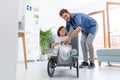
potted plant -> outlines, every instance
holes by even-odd
[[[40,58],[42,60],[44,60],[44,57],[46,61],[46,54],[45,56],[46,52],[46,49],[48,45],[49,43],[50,45],[51,39],[50,41],[51,29],[50,29],[46,31],[44,31],[40,30],[40,42],[41,54],[42,54]]]

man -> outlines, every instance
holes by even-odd
[[[67,9],[64,9],[60,10],[59,14],[66,22],[66,28],[68,33],[71,26],[74,30],[65,41],[66,44],[70,42],[72,38],[73,38],[81,31],[82,34],[81,39],[81,46],[83,54],[83,60],[85,60],[81,63],[80,68],[82,68],[88,66],[89,69],[90,67],[90,69],[95,67],[94,60],[94,55],[93,42],[95,35],[97,31],[97,24],[96,20],[89,16],[85,14],[81,13],[70,13]],[[89,54],[89,64],[88,61],[88,52]]]

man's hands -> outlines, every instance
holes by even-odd
[[[68,44],[71,42],[71,38],[68,37],[66,40],[62,41],[61,42],[61,43]]]
[[[69,36],[65,41],[64,39],[64,44],[67,44],[71,42],[71,39],[75,37],[82,29],[79,25]]]

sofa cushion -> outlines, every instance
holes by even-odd
[[[107,62],[120,62],[120,56],[98,56],[98,61]]]
[[[97,55],[100,56],[120,56],[120,47],[119,49],[117,48],[105,48],[103,49],[98,49],[97,51]]]

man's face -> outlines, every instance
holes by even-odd
[[[70,21],[70,13],[63,13],[61,17],[65,20],[68,21]]]

